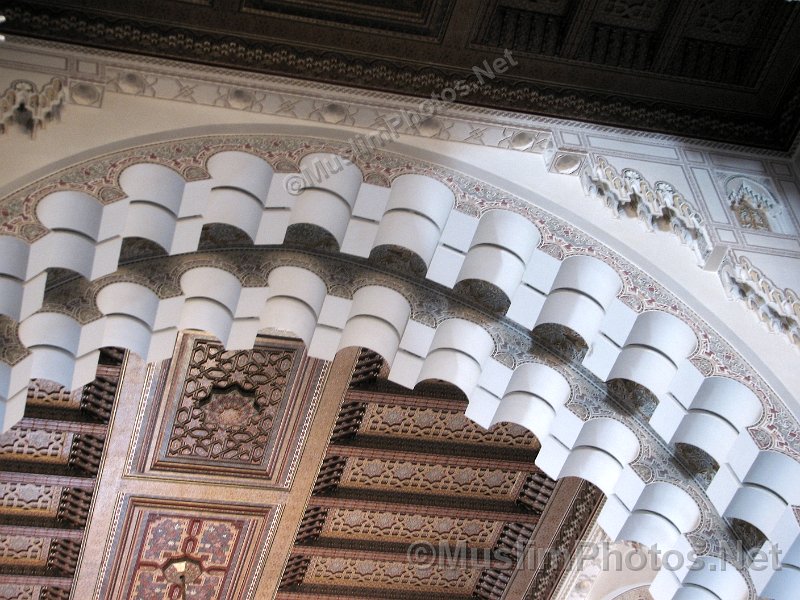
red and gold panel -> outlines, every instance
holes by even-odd
[[[228,504],[188,503],[170,500],[130,497],[124,501],[121,522],[108,562],[100,596],[105,600],[174,600],[180,597],[180,586],[167,575],[171,564],[182,559],[190,561],[197,570],[196,579],[186,584],[187,596],[197,600],[243,600],[251,598],[263,562],[262,558],[268,551],[272,529],[277,516],[277,507]]]

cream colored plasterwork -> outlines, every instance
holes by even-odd
[[[712,203],[728,204],[723,190],[701,192],[690,162],[704,163],[719,177],[724,165],[738,165],[744,169],[771,169],[800,190],[789,156],[775,155],[768,161],[751,150],[713,143],[562,120],[461,105],[440,105],[433,116],[425,117],[423,100],[338,86],[196,65],[15,37],[0,47],[0,66],[19,71],[30,71],[63,80],[59,101],[86,107],[102,108],[106,94],[178,102],[189,105],[216,107],[224,110],[279,117],[365,130],[349,139],[354,149],[383,131],[389,144],[403,135],[542,155],[549,172],[581,177],[587,194],[599,197],[619,215],[627,214],[642,221],[648,229],[666,229],[674,232],[693,253],[699,265],[710,270],[720,270],[729,249],[741,254],[751,248],[763,255],[764,246],[752,247],[747,241],[723,242],[724,234],[717,232]],[[772,267],[762,256],[755,261],[759,265],[758,302],[743,298],[773,330],[786,332],[795,343],[800,317],[781,299],[796,297],[794,282],[773,285]],[[614,169],[612,157],[631,163],[663,164],[666,169],[681,170],[680,180],[656,179],[635,169]],[[776,236],[773,242],[766,238],[767,253],[800,260],[800,242],[795,251],[785,236]],[[746,270],[736,269],[720,275],[729,291],[728,279],[740,287],[752,287],[752,282],[742,277]],[[789,220],[797,221],[791,202],[785,202]]]
[[[65,100],[64,82],[55,76],[51,81],[39,88],[36,84],[26,80],[14,80],[0,95],[0,134],[5,133],[10,128],[18,124],[31,134],[32,138],[51,121],[59,117],[60,110]]]
[[[782,289],[758,268],[754,266],[749,258],[743,255],[737,256],[729,251],[719,272],[724,288],[729,295],[746,303],[758,315],[759,319],[773,331],[785,334],[796,345],[800,346],[800,295],[792,289]]]

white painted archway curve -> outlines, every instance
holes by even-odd
[[[203,225],[220,222],[240,228],[257,244],[281,243],[289,225],[310,224],[328,230],[345,254],[366,258],[375,247],[386,215],[424,218],[434,226],[404,247],[428,265],[427,278],[448,288],[463,280],[481,280],[511,301],[508,316],[525,330],[545,321],[575,328],[592,348],[584,365],[599,378],[625,377],[649,387],[661,400],[652,428],[666,441],[690,416],[705,379],[701,370],[735,375],[746,381],[754,396],[784,417],[787,413],[756,374],[750,374],[731,348],[663,288],[593,239],[538,208],[468,176],[421,161],[385,152],[380,165],[351,165],[321,178],[295,198],[280,170],[300,169],[322,155],[329,161],[344,149],[333,143],[262,136],[221,137],[210,137],[159,145],[142,161],[142,149],[103,159],[20,193],[28,203],[3,224],[19,238],[6,236],[2,284],[12,292],[3,307],[8,334],[0,390],[12,402],[5,404],[8,422],[19,416],[19,397],[29,376],[47,376],[73,386],[89,380],[100,339],[127,339],[149,358],[165,353],[173,329],[192,326],[210,330],[230,346],[249,346],[265,315],[275,314],[275,302],[295,302],[298,333],[318,356],[331,355],[340,344],[361,343],[370,327],[382,328],[380,352],[392,361],[392,377],[408,386],[421,372],[443,374],[470,395],[470,416],[490,422],[504,401],[513,372],[490,354],[503,355],[504,349],[490,348],[478,322],[456,322],[427,333],[411,325],[402,300],[383,291],[362,292],[344,311],[338,296],[327,294],[319,305],[320,285],[311,283],[297,297],[286,291],[270,297],[271,285],[253,286],[214,262],[159,285],[158,293],[128,286],[121,293],[131,299],[128,313],[110,311],[116,292],[99,296],[94,313],[75,319],[41,304],[46,267],[70,268],[93,280],[115,271],[123,236],[148,238],[174,254],[196,251]],[[749,407],[747,420],[730,407],[717,417],[740,425],[730,442],[731,459],[710,498],[721,512],[747,492],[745,477],[759,470],[759,449],[745,428],[755,422]],[[552,466],[578,449],[594,462],[616,463],[621,472],[603,476],[603,489],[612,494],[630,459],[590,443],[561,400],[541,398],[554,412]],[[434,212],[420,215],[413,202],[420,188],[438,198]],[[765,419],[776,419],[771,409],[753,434],[762,445],[765,433],[775,434]],[[592,319],[574,320],[582,305],[596,307]],[[311,211],[304,199],[308,193],[329,210]],[[619,497],[624,508],[635,507],[630,490]],[[797,423],[783,417],[778,434]],[[552,294],[575,300],[562,303],[549,302]],[[792,450],[780,435],[771,444]],[[448,200],[457,206],[443,217]],[[501,233],[508,230],[518,234],[506,240]]]
[[[726,537],[725,527],[700,489],[671,463],[668,449],[650,428],[606,404],[602,383],[579,365],[566,363],[535,344],[524,330],[496,320],[477,306],[472,307],[434,285],[376,271],[367,261],[277,248],[203,253],[139,261],[91,283],[78,277],[48,294],[44,308],[24,321],[19,333],[31,352],[18,368],[28,365],[34,375],[46,374],[68,385],[83,376],[81,369],[94,358],[99,347],[122,342],[150,360],[168,358],[180,328],[207,328],[230,347],[251,346],[258,331],[269,326],[292,331],[309,343],[309,354],[331,360],[340,348],[352,345],[371,347],[391,362],[390,378],[408,386],[432,376],[460,387],[470,399],[468,413],[479,422],[507,420],[529,427],[541,438],[543,446],[536,463],[552,477],[579,475],[598,485],[609,497],[602,519],[607,530],[616,536],[666,548],[689,543],[688,534],[707,540]],[[538,420],[539,408],[547,405],[554,418]],[[648,471],[670,481],[639,476]],[[51,361],[54,355],[61,358],[56,372]],[[66,306],[65,298],[83,298]]]

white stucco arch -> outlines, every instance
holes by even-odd
[[[187,179],[163,165],[144,162],[125,166],[118,183],[128,197],[105,205],[79,195],[66,216],[57,194],[80,194],[76,191],[56,191],[41,200],[40,222],[52,230],[28,246],[4,241],[12,250],[3,257],[3,268],[16,295],[0,307],[8,318],[19,321],[19,340],[30,352],[18,362],[1,364],[6,427],[20,417],[28,377],[45,377],[73,388],[92,379],[98,348],[130,338],[132,349],[153,360],[165,357],[179,328],[208,329],[229,347],[250,347],[259,329],[268,326],[291,330],[308,344],[311,355],[330,360],[339,348],[354,345],[371,347],[391,363],[390,378],[407,386],[432,377],[457,385],[471,399],[467,414],[483,425],[506,419],[530,428],[542,441],[541,468],[554,476],[580,476],[596,483],[612,500],[613,520],[621,537],[672,544],[694,526],[692,505],[676,492],[637,479],[630,466],[640,452],[640,434],[615,419],[580,419],[567,407],[569,392],[561,375],[543,365],[511,368],[496,358],[499,350],[484,324],[456,317],[446,319],[434,327],[414,319],[409,299],[393,289],[378,284],[361,286],[349,299],[329,293],[326,282],[312,271],[284,264],[271,271],[265,285],[249,285],[224,267],[198,265],[176,273],[178,292],[164,295],[132,283],[112,282],[95,295],[99,316],[84,321],[41,307],[45,289],[40,277],[52,264],[52,238],[79,249],[74,270],[93,280],[116,270],[122,237],[151,239],[173,255],[196,252],[203,225],[222,222],[242,229],[257,244],[281,244],[290,225],[310,224],[329,231],[344,254],[366,259],[373,248],[386,244],[405,248],[423,259],[429,282],[451,288],[461,280],[483,280],[512,302],[508,316],[514,327],[530,329],[541,323],[557,323],[575,329],[592,349],[583,365],[602,380],[622,377],[644,385],[659,397],[685,399],[694,380],[701,391],[708,380],[687,362],[699,341],[689,322],[658,308],[636,312],[620,300],[621,274],[600,258],[587,255],[558,258],[543,250],[542,224],[523,214],[520,205],[486,209],[477,216],[459,208],[470,201],[436,178],[436,169],[427,167],[389,179],[389,187],[363,182],[364,173],[352,164],[294,195],[285,182],[294,174],[278,173],[252,152],[222,151],[213,153],[205,164],[211,177]],[[763,485],[773,469],[794,471],[792,459],[779,465],[747,450],[730,462],[743,490],[732,491],[730,511],[751,523],[764,518],[744,497],[754,484]],[[736,444],[753,444],[745,429],[759,416],[749,399],[739,407],[720,408],[699,391],[669,438],[667,426],[652,429],[666,443],[687,435],[692,410],[734,424]],[[418,238],[392,235],[396,216],[401,229],[416,231],[415,218],[433,224]],[[316,160],[334,161],[333,152],[307,152],[297,164],[301,172]],[[416,206],[416,193],[435,197],[431,207]],[[799,500],[781,496],[776,483],[771,488],[788,509]],[[547,417],[538,422],[532,414],[541,407]],[[718,508],[725,503],[721,492],[712,498]],[[714,591],[714,577],[701,584]],[[384,202],[382,210],[363,198]],[[229,212],[219,209],[224,201],[232,207]]]

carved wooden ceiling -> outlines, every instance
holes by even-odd
[[[100,466],[121,368],[123,352],[114,348],[102,351],[96,378],[92,383],[72,393],[66,392],[59,385],[43,380],[32,381],[28,391],[27,407],[22,421],[0,437],[0,599],[67,600],[77,567],[81,545]]]
[[[467,598],[544,600],[551,597],[567,565],[567,557],[586,532],[603,498],[592,484],[568,478],[556,484],[533,465],[539,446],[534,436],[519,426],[503,424],[487,432],[464,417],[466,399],[449,384],[425,383],[412,392],[387,382],[382,358],[369,351],[342,352],[331,365],[307,357],[299,341],[260,337],[252,351],[227,351],[210,337],[192,333],[181,335],[172,360],[149,367],[112,349],[104,352],[96,381],[71,395],[48,381],[32,381],[25,419],[0,439],[3,496],[0,505],[0,599],[46,600],[92,597],[92,590],[79,586],[76,573],[85,567],[96,599],[111,600],[177,598],[178,588],[170,572],[175,561],[188,558],[196,571],[187,586],[187,597],[226,600],[272,597],[278,600]],[[132,438],[118,435],[130,415],[138,415]],[[563,550],[552,559],[539,551],[545,547]],[[316,468],[303,470],[299,456],[310,463]]]
[[[470,74],[473,67],[511,50],[519,64],[459,101],[477,105],[784,150],[789,149],[800,128],[800,3],[781,0],[357,0],[92,0],[0,0],[0,9],[6,16],[5,32],[294,77],[428,97]]]
[[[377,376],[381,360],[370,352],[362,352],[351,386],[347,391],[276,596],[278,600],[344,597],[358,600],[372,598],[418,599],[429,597],[503,599],[514,571],[508,567],[522,560],[546,508],[550,505],[550,520],[562,520],[578,494],[584,507],[583,527],[599,501],[599,494],[585,485],[577,495],[574,482],[556,484],[533,465],[539,445],[533,434],[516,425],[499,425],[489,433],[465,418],[466,399],[450,386],[424,385],[413,394]]]

